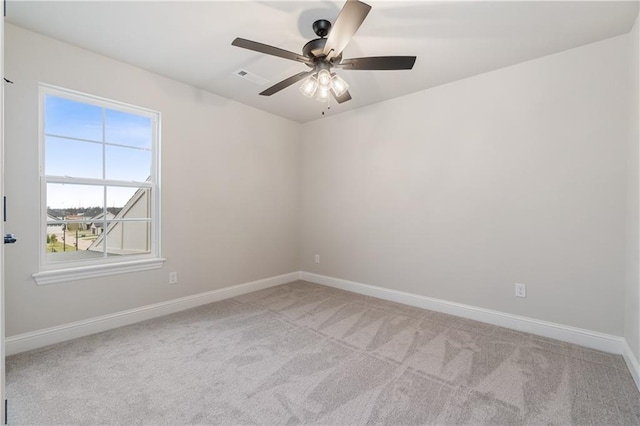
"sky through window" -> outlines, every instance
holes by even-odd
[[[54,183],[47,184],[47,206],[52,209],[61,209],[103,207],[106,201],[106,207],[123,207],[138,188],[122,186],[118,183],[145,182],[151,174],[153,129],[153,123],[150,117],[103,107],[47,94],[45,98],[45,148],[45,175],[50,176],[105,180],[109,182],[108,186]]]

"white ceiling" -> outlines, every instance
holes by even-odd
[[[589,2],[491,1],[459,2],[385,1],[369,0],[372,9],[364,23],[343,54],[344,58],[391,55],[414,55],[418,58],[412,71],[338,71],[348,82],[353,100],[326,110],[327,106],[301,96],[296,84],[270,97],[258,96],[259,92],[281,80],[308,68],[303,64],[231,46],[231,41],[238,36],[300,53],[304,44],[315,36],[311,28],[313,21],[323,18],[333,22],[343,5],[344,1],[181,1],[177,2],[155,1],[71,1],[8,1],[7,20],[16,25],[137,66],[191,85],[298,122],[304,122],[320,118],[323,111],[333,114],[403,95],[625,33],[631,29],[638,12],[638,2]],[[267,85],[261,86],[236,76],[233,72],[241,68],[270,81]]]

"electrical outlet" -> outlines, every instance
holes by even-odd
[[[178,281],[177,272],[170,272],[169,275],[169,284],[177,284]]]
[[[317,254],[315,256],[315,263],[318,264],[320,263],[320,256],[321,255]]]
[[[522,283],[515,283],[515,296],[517,297],[526,298],[526,284]]]

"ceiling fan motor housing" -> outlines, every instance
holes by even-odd
[[[313,30],[320,38],[312,40],[305,44],[302,50],[304,56],[311,58],[314,64],[306,64],[311,67],[314,68],[317,63],[323,62],[326,55],[324,50],[327,40],[326,36],[328,35],[332,25],[330,21],[322,19],[314,21],[313,26]],[[342,58],[341,54],[331,59],[331,63],[338,63]]]
[[[310,41],[304,45],[303,50],[303,55],[308,57],[314,60],[320,57],[325,56],[323,52],[327,39],[325,38],[319,38]]]
[[[310,41],[304,45],[303,50],[303,55],[311,59],[313,63],[308,63],[306,64],[312,68],[318,63],[321,62],[325,62],[333,64],[340,62],[342,58],[342,54],[335,56],[329,61],[325,60],[326,56],[324,52],[324,48],[327,41],[327,38],[319,38]]]

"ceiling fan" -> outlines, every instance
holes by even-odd
[[[416,56],[385,56],[342,59],[342,53],[369,13],[371,6],[357,0],[347,0],[339,14],[333,26],[328,20],[321,19],[314,22],[312,27],[315,33],[319,38],[312,40],[305,44],[302,50],[302,55],[272,46],[241,38],[236,38],[231,45],[303,63],[312,69],[298,73],[262,91],[259,95],[270,96],[286,88],[303,79],[308,78],[300,87],[301,92],[306,96],[322,102],[328,102],[331,94],[339,104],[350,100],[351,96],[348,90],[349,86],[342,78],[332,71],[332,68],[341,68],[345,70],[411,70],[416,60]]]

